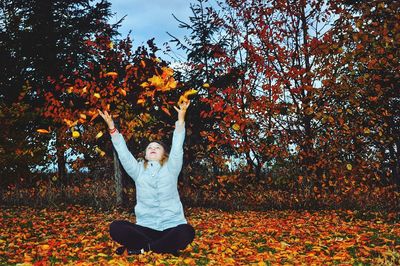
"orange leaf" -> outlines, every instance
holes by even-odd
[[[96,113],[95,113],[92,117],[89,122],[91,122],[100,114]]]
[[[125,90],[121,88],[120,88],[119,92],[124,96],[126,96],[127,92],[126,94],[126,90]]]
[[[118,73],[114,72],[109,72],[103,75],[106,77],[109,76],[114,78],[118,76]]]
[[[169,110],[164,106],[160,108],[169,116],[171,116],[171,114]]]
[[[37,129],[38,134],[39,133],[48,134],[51,132],[49,130],[43,129]]]

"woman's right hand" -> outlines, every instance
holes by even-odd
[[[104,113],[100,110],[98,110],[98,111],[100,115],[104,120],[108,126],[110,130],[115,128],[113,127],[115,127],[114,122],[110,114],[106,111],[104,111]]]

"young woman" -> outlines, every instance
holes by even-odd
[[[126,249],[129,254],[139,254],[150,250],[157,253],[170,253],[175,255],[193,241],[195,232],[192,226],[188,224],[185,218],[177,187],[178,176],[181,170],[183,161],[183,144],[185,136],[185,113],[191,101],[179,103],[179,108],[174,107],[179,115],[175,125],[170,153],[168,154],[165,146],[160,141],[152,141],[146,148],[144,161],[137,161],[127,148],[125,140],[115,127],[111,116],[106,112],[98,111],[109,127],[112,142],[118,154],[119,159],[126,172],[135,181],[137,202],[135,208],[136,224],[126,221],[113,221],[110,226],[110,234],[113,240],[123,245],[116,250],[116,254],[122,254]]]

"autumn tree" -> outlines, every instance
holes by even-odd
[[[399,184],[399,109],[399,96],[397,86],[399,82],[399,27],[398,22],[400,5],[395,1],[355,1],[335,6],[338,19],[331,29],[332,39],[327,42],[329,47],[329,55],[324,62],[321,71],[327,76],[323,83],[330,92],[331,101],[328,108],[331,115],[335,118],[332,122],[332,131],[326,135],[331,146],[328,153],[330,162],[342,167],[346,166],[347,175],[351,176],[360,182],[373,184],[377,181],[384,184],[391,180]]]
[[[318,48],[321,44],[328,25],[332,19],[332,14],[325,2],[303,1],[290,3],[286,1],[224,1],[217,7],[212,7],[193,9],[197,13],[192,19],[191,30],[201,45],[197,43],[189,43],[189,47],[202,47],[204,57],[190,57],[188,52],[189,60],[194,69],[204,69],[206,61],[200,59],[207,58],[210,80],[210,87],[204,94],[204,102],[210,107],[202,112],[203,118],[215,117],[212,126],[218,130],[204,130],[203,136],[209,139],[211,147],[229,147],[227,153],[219,155],[223,162],[232,155],[239,159],[245,159],[250,171],[259,180],[262,171],[271,167],[279,159],[284,160],[291,154],[297,154],[291,177],[308,176],[301,182],[306,182],[309,189],[313,188],[313,178],[321,174],[317,155],[314,149],[320,122],[314,116],[320,112],[323,102],[315,92],[319,87],[319,75],[316,71],[317,58],[324,56]],[[214,28],[215,32],[209,31],[208,39],[200,39],[205,29]],[[209,20],[202,19],[201,14],[207,14]],[[195,23],[203,23],[201,27],[195,27]],[[213,40],[213,46],[206,41]],[[189,52],[199,51],[194,49]]]
[[[32,121],[40,122],[40,114],[43,101],[42,95],[53,88],[48,84],[48,76],[57,77],[61,74],[68,77],[80,69],[81,65],[91,57],[86,51],[85,39],[92,35],[99,28],[107,29],[110,36],[115,36],[117,26],[105,28],[111,15],[110,3],[106,1],[100,1],[94,4],[89,1],[38,1],[34,0],[28,1],[13,0],[13,1],[0,1],[0,32],[1,36],[0,49],[1,72],[0,79],[0,101],[7,109],[19,102]],[[62,139],[62,132],[55,133],[57,152],[58,156],[57,161],[59,174],[62,178],[66,175],[65,160],[65,144]],[[35,129],[43,124],[26,123],[23,129],[8,136],[20,134],[17,138],[28,139]],[[13,150],[7,150],[7,154],[14,154]],[[21,121],[25,119],[21,113]],[[49,121],[43,123],[48,125]],[[24,86],[28,82],[29,86]],[[58,127],[53,125],[53,129]]]
[[[219,33],[219,25],[213,21],[216,20],[209,11],[210,9],[208,2],[201,0],[189,5],[192,13],[187,23],[184,19],[175,17],[180,27],[191,33],[182,40],[172,35],[171,42],[175,44],[178,49],[184,51],[187,57],[185,60],[178,60],[179,64],[182,68],[179,73],[185,82],[183,86],[187,89],[195,89],[199,91],[200,97],[196,97],[196,101],[192,101],[187,121],[190,130],[186,140],[187,146],[190,147],[190,152],[185,153],[187,166],[183,171],[183,176],[182,180],[186,187],[193,184],[192,180],[189,180],[189,176],[200,175],[202,183],[209,183],[213,176],[221,173],[221,163],[219,151],[230,147],[214,147],[208,144],[215,139],[210,132],[218,132],[218,128],[215,127],[213,115],[207,118],[201,116],[202,112],[210,110],[210,106],[200,99],[214,97],[209,91],[210,84],[217,76],[222,74],[223,68],[216,67],[216,50],[223,51],[217,47],[224,47],[224,43],[213,37]]]
[[[118,129],[128,141],[135,143],[131,150],[134,154],[138,154],[144,150],[147,141],[153,139],[162,139],[166,133],[172,131],[171,114],[172,106],[177,100],[177,95],[174,91],[178,84],[173,75],[174,71],[155,55],[157,49],[150,40],[147,48],[143,46],[132,52],[132,43],[129,37],[120,41],[114,41],[100,29],[95,36],[86,39],[87,52],[94,57],[83,66],[80,71],[69,77],[61,76],[50,81],[55,90],[45,93],[45,100],[44,115],[58,123],[62,124],[62,132],[66,133],[65,138],[80,142],[80,151],[86,157],[114,158],[114,177],[116,184],[117,205],[122,202],[122,177],[118,158],[116,152],[110,153],[110,141],[101,141],[105,138],[109,138],[105,125],[101,119],[97,119],[99,110],[106,110],[112,113]],[[39,133],[48,133],[43,129],[38,129]]]

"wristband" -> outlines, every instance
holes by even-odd
[[[113,129],[109,129],[109,133],[112,134],[116,132],[117,130],[118,129],[114,127]]]

